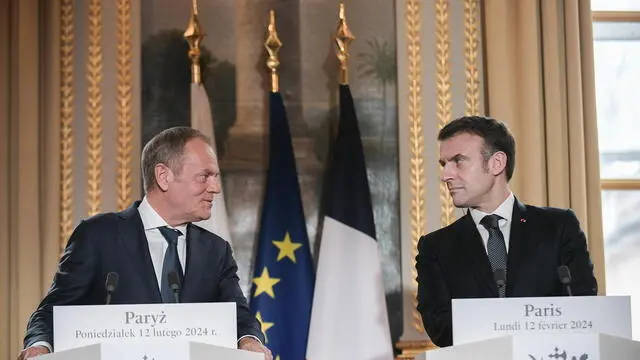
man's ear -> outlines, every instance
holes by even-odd
[[[508,159],[507,155],[501,151],[496,151],[491,157],[490,166],[490,170],[492,174],[496,176],[500,174],[506,170]]]
[[[164,164],[159,163],[155,167],[155,179],[159,189],[162,191],[168,191],[169,183],[173,181],[173,174],[170,168]]]

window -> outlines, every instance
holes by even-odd
[[[637,278],[640,273],[640,98],[640,32],[640,0],[592,0],[595,66],[595,76],[600,158],[606,276],[606,290],[608,295],[631,295],[634,339],[640,340],[640,283]]]

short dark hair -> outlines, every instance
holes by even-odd
[[[439,141],[446,140],[462,133],[473,134],[481,137],[484,141],[484,157],[486,162],[496,152],[501,151],[505,153],[507,157],[506,173],[508,182],[511,180],[515,166],[515,139],[507,127],[504,123],[490,117],[476,116],[464,116],[451,121],[440,130],[438,136]]]
[[[143,183],[145,194],[156,186],[155,175],[155,167],[159,164],[165,164],[178,175],[182,169],[182,158],[185,145],[191,140],[198,138],[210,144],[210,139],[199,131],[190,127],[174,127],[165,130],[154,136],[144,147],[142,151],[141,167],[142,173]]]

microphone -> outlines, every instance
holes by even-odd
[[[558,277],[561,283],[565,286],[568,296],[572,296],[571,285],[572,280],[570,270],[567,265],[562,265],[557,268],[557,271]]]
[[[118,285],[119,275],[115,272],[109,272],[106,277],[105,286],[107,295],[106,296],[105,305],[109,305],[111,301],[111,296],[112,294],[116,289]]]
[[[494,280],[498,288],[498,290],[502,289],[506,284],[506,273],[505,269],[496,269],[494,272]],[[500,297],[504,297],[504,295],[500,295],[500,291],[498,291]]]
[[[168,278],[168,281],[169,287],[173,293],[175,298],[175,303],[180,303],[179,299],[181,288],[180,279],[177,272],[175,271],[171,271],[167,274]]]

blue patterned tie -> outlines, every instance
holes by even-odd
[[[498,269],[504,270],[506,275],[507,259],[507,252],[503,234],[502,233],[499,228],[498,221],[503,218],[498,215],[492,214],[484,217],[480,222],[488,231],[489,235],[487,246],[487,252],[493,273]],[[504,297],[506,292],[506,285],[498,288],[500,297]]]
[[[175,303],[175,298],[171,289],[170,288],[168,280],[168,274],[174,270],[178,275],[180,280],[180,284],[182,284],[183,276],[183,270],[178,256],[177,247],[178,237],[183,234],[178,230],[164,226],[159,228],[161,233],[167,241],[168,245],[164,258],[162,271],[161,288],[161,294],[163,303]]]

